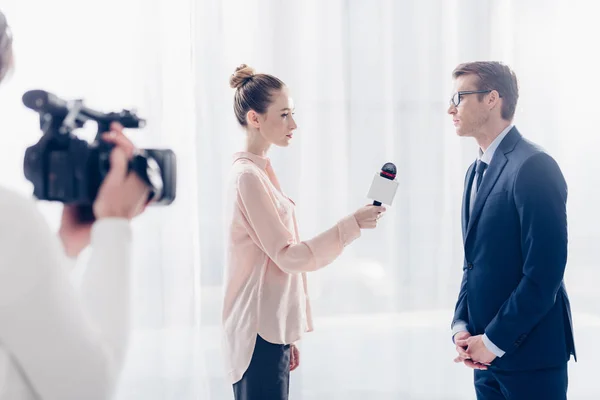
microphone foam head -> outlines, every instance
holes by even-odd
[[[384,164],[381,170],[381,175],[393,179],[395,179],[397,172],[397,170],[395,164],[388,162],[389,163]]]

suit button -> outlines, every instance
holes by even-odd
[[[473,264],[472,263],[468,263],[467,267],[468,267],[469,270],[472,270],[473,268]]]

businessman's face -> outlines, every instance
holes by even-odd
[[[481,128],[486,123],[489,118],[489,110],[485,108],[483,101],[479,99],[480,94],[475,93],[465,94],[461,94],[461,92],[470,92],[478,90],[477,83],[478,77],[474,75],[461,75],[455,80],[454,93],[447,112],[452,118],[458,136],[472,137],[477,135]]]

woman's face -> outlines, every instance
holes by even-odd
[[[293,137],[293,133],[297,126],[293,117],[294,111],[293,101],[289,94],[289,89],[285,86],[272,94],[272,101],[265,114],[258,114],[259,126],[259,132],[267,142],[282,147],[287,147]]]

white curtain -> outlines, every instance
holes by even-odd
[[[290,148],[272,150],[271,156],[285,191],[297,202],[301,236],[311,238],[363,204],[373,175],[388,160],[398,165],[400,186],[395,202],[377,230],[365,233],[332,265],[310,276],[317,328],[301,342],[302,366],[292,374],[291,399],[474,399],[471,372],[454,363],[449,328],[461,275],[460,203],[465,169],[477,156],[474,140],[457,138],[445,112],[452,89],[451,71],[460,61],[499,59],[511,65],[519,77],[521,93],[515,122],[525,136],[546,148],[559,162],[568,181],[570,253],[565,282],[572,300],[579,363],[571,364],[570,399],[596,399],[600,391],[594,383],[600,351],[594,344],[600,330],[600,307],[596,246],[600,239],[600,171],[595,154],[599,146],[596,93],[600,90],[600,62],[595,41],[600,35],[597,2],[581,0],[427,0],[342,0],[287,2],[272,0],[127,0],[81,1],[3,0],[0,5],[13,26],[18,67],[12,79],[0,89],[0,129],[4,145],[0,147],[0,183],[28,194],[31,188],[22,177],[22,152],[40,136],[35,115],[18,103],[22,92],[37,86],[67,98],[84,97],[88,105],[109,110],[133,106],[149,120],[147,129],[129,134],[139,147],[171,147],[178,155],[178,199],[173,206],[150,211],[136,222],[135,336],[118,399],[232,399],[222,366],[219,333],[224,244],[223,209],[224,184],[232,153],[242,147],[244,136],[234,120],[228,77],[241,62],[284,79],[293,92],[299,129]],[[50,221],[55,225],[58,207],[43,205]]]

